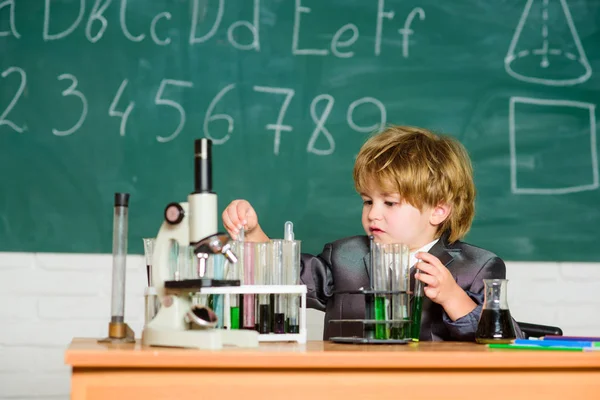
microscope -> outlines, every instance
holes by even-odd
[[[195,141],[194,174],[194,192],[188,195],[187,202],[174,202],[167,205],[164,212],[164,220],[156,237],[154,251],[151,278],[161,305],[157,314],[144,328],[142,335],[142,345],[147,346],[180,347],[206,349],[219,349],[226,344],[241,347],[258,347],[258,332],[250,330],[235,330],[217,329],[215,313],[207,307],[192,304],[191,294],[200,292],[202,288],[225,286],[240,286],[240,281],[217,280],[208,278],[182,279],[170,275],[170,254],[175,243],[181,246],[191,246],[196,257],[198,257],[201,269],[211,255],[222,253],[231,264],[237,262],[237,257],[231,250],[229,234],[219,233],[217,227],[217,195],[212,189],[212,143],[209,139],[203,138]]]

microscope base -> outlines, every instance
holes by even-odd
[[[258,347],[258,332],[254,331],[213,329],[201,330],[178,330],[154,328],[147,327],[143,330],[142,339],[142,344],[145,346],[193,348],[199,349],[216,350],[221,349],[224,345],[228,345],[240,347]]]

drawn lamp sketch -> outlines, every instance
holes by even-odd
[[[581,102],[574,99],[544,99],[514,96],[509,101],[509,127],[511,190],[514,194],[554,195],[593,190],[599,188],[598,165],[596,145],[596,129],[595,104]],[[513,37],[505,61],[505,68],[508,74],[521,81],[548,86],[570,86],[583,83],[589,79],[592,72],[572,19],[566,0],[528,0]]]
[[[569,9],[566,0],[528,0],[517,26],[504,61],[506,72],[516,79],[527,82],[553,86],[568,86],[577,84],[587,81],[593,73],[583,49]]]

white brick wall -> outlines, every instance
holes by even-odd
[[[0,399],[57,399],[65,400],[69,398],[70,369],[64,363],[64,351],[73,337],[90,337],[99,338],[106,337],[110,310],[112,255],[37,254],[27,253],[0,253],[0,393]],[[509,304],[513,315],[517,320],[560,326],[567,335],[600,335],[600,264],[550,263],[534,263],[508,262]],[[129,256],[127,260],[125,319],[139,338],[143,322],[143,292],[146,281],[143,256]],[[322,333],[323,313],[308,309],[309,340],[319,340]]]

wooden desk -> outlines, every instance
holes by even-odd
[[[475,398],[483,400],[505,399],[600,399],[600,352],[586,352],[490,350],[486,346],[466,343],[423,343],[407,345],[343,345],[326,342],[310,342],[304,345],[288,343],[262,343],[258,349],[229,348],[218,351],[142,347],[140,343],[125,345],[101,344],[94,339],[74,339],[66,353],[65,362],[72,366],[71,400],[120,399],[220,399],[346,400],[351,399],[463,399]]]

